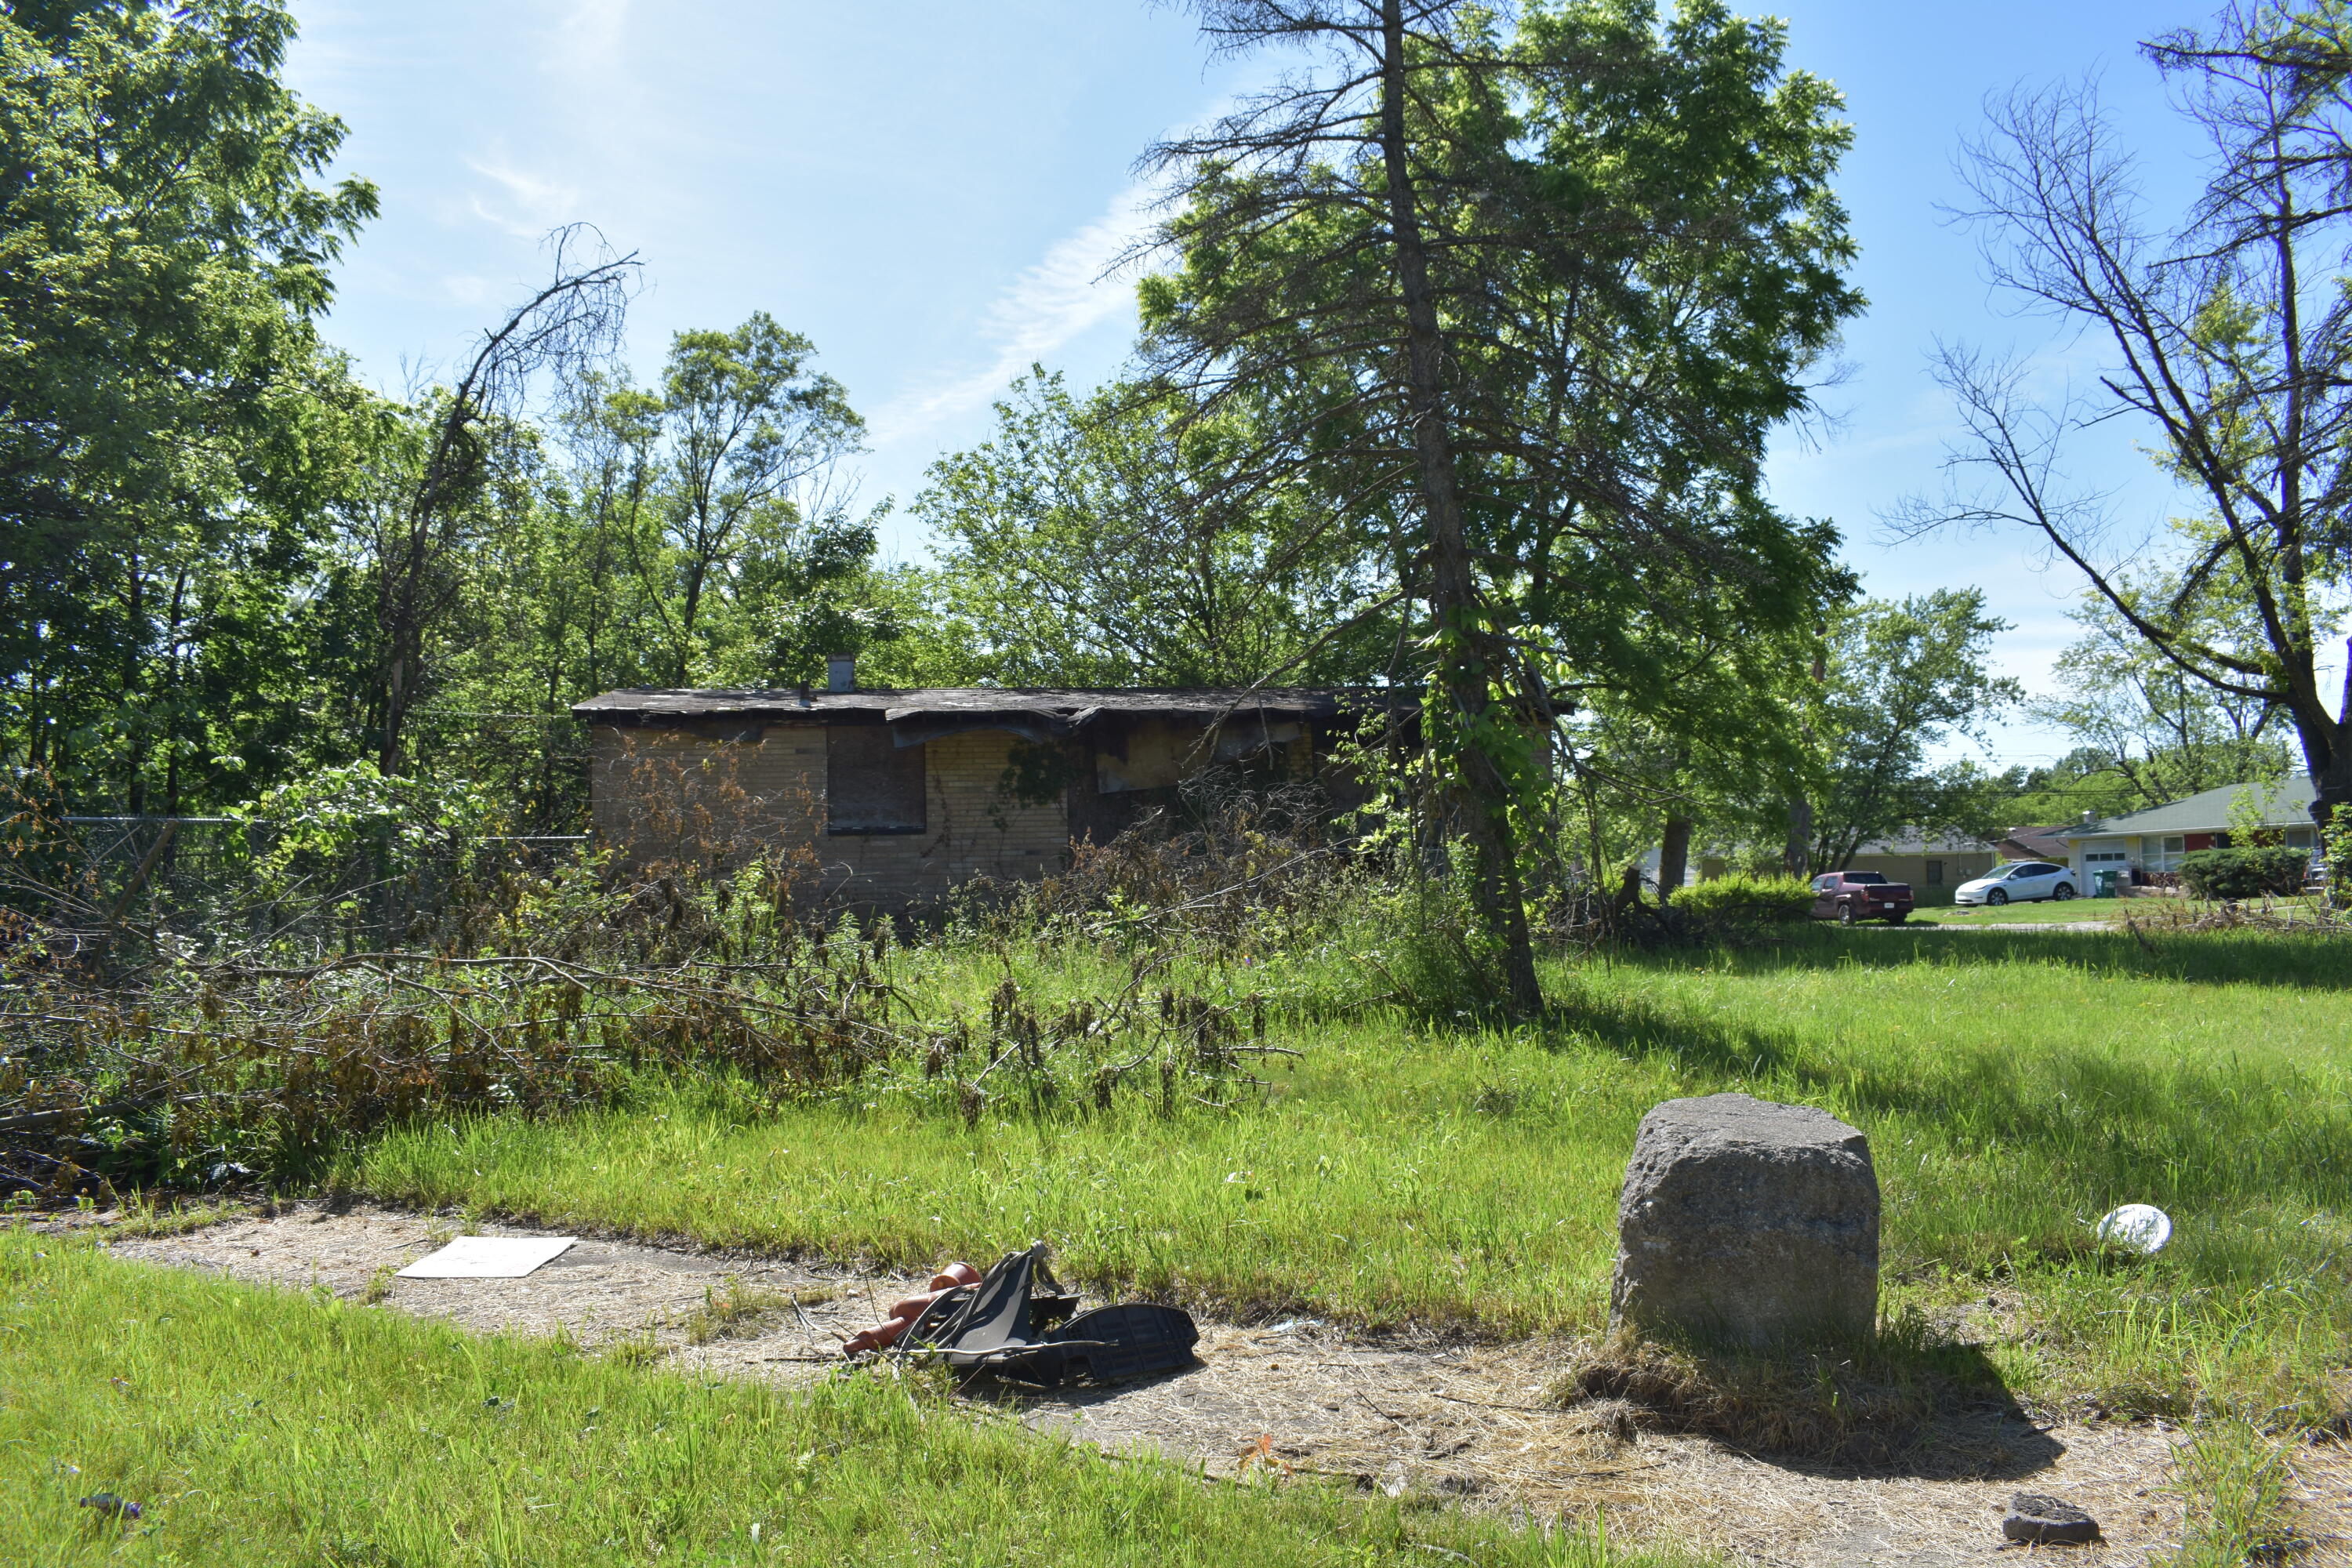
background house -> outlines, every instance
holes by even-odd
[[[2159,807],[2100,821],[2087,821],[2064,830],[2070,861],[2086,892],[2097,892],[2100,871],[2154,874],[2175,872],[2185,855],[2227,844],[2234,804],[2242,791],[2259,791],[2262,826],[2279,829],[2287,847],[2315,850],[2318,834],[2308,812],[2316,793],[2309,775],[2296,774],[2273,786],[2243,784],[2217,787]]]
[[[1914,828],[1863,844],[1844,868],[1876,872],[1921,890],[1955,887],[1987,871],[2002,858],[1996,847],[1982,840],[1956,836],[1931,836]]]
[[[2060,824],[2042,826],[2014,826],[1996,843],[1995,847],[2002,862],[2043,861],[2066,863],[2070,853],[2065,836],[2069,825]]]
[[[1318,780],[1339,806],[1361,796],[1349,773],[1328,766],[1333,742],[1379,708],[1380,696],[1326,689],[940,689],[859,691],[837,670],[838,689],[632,689],[606,693],[572,710],[591,727],[591,811],[597,837],[639,866],[670,860],[722,863],[776,849],[805,865],[816,895],[864,908],[903,909],[934,903],[971,878],[1034,879],[1063,867],[1074,839],[1106,841],[1173,796],[1183,781],[1218,766],[1262,783]]]

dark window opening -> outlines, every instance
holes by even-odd
[[[918,834],[926,828],[926,747],[920,744],[899,747],[887,725],[830,726],[827,734],[827,829],[834,835]]]
[[[1930,859],[1925,863],[1925,883],[1929,886],[1941,886],[1944,881],[1944,861]]]

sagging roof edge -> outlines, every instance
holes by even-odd
[[[1403,688],[1234,688],[1231,689],[936,689],[841,692],[760,689],[634,689],[612,692],[572,705],[572,713],[584,721],[636,727],[730,719],[823,724],[887,722],[902,733],[985,728],[1014,729],[1038,738],[1071,734],[1102,719],[1189,718],[1209,723],[1239,715],[1309,720],[1361,717],[1418,704],[1418,693]]]

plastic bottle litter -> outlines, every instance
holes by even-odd
[[[2130,1204],[2115,1208],[2100,1221],[2096,1230],[2099,1239],[2132,1248],[2145,1255],[2153,1255],[2166,1246],[2172,1233],[2172,1221],[2162,1210],[2146,1204]]]

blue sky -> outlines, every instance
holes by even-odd
[[[1183,13],[1140,0],[877,0],[856,6],[789,0],[408,0],[398,5],[295,2],[303,30],[289,71],[299,90],[350,124],[343,164],[381,185],[384,210],[346,262],[330,333],[387,390],[428,377],[544,271],[539,238],[557,223],[590,221],[646,260],[648,287],[631,312],[630,358],[650,374],[675,330],[733,325],[759,308],[810,336],[873,428],[860,494],[911,498],[929,461],[985,434],[989,402],[1034,359],[1087,384],[1117,367],[1132,332],[1129,286],[1099,275],[1145,221],[1132,161],[1155,136],[1200,120],[1263,68],[1208,62]],[[1788,510],[1835,520],[1874,595],[1977,584],[2016,628],[2000,640],[2000,663],[2032,688],[2044,686],[2077,585],[2013,534],[1889,544],[1876,519],[1906,494],[1935,488],[1951,421],[1926,363],[1937,338],[2031,350],[2048,384],[2087,372],[2096,345],[2050,341],[2048,324],[2008,313],[1989,295],[1974,240],[1937,211],[1958,198],[1953,157],[1991,92],[2096,71],[2112,113],[2148,157],[2152,195],[2171,195],[2194,173],[2193,152],[2134,44],[2156,30],[2205,19],[2200,6],[2103,1],[1906,5],[1860,0],[1781,0],[1790,62],[1840,86],[1857,140],[1839,183],[1863,250],[1855,277],[1873,306],[1847,334],[1848,377],[1822,395],[1835,419],[1775,444],[1773,494]],[[2083,472],[2114,489],[2126,530],[2162,520],[2168,493],[2121,433]],[[1996,755],[2031,763],[2063,749],[2056,734],[2015,720],[1995,731]],[[919,554],[920,534],[904,515],[884,531],[889,552]]]

